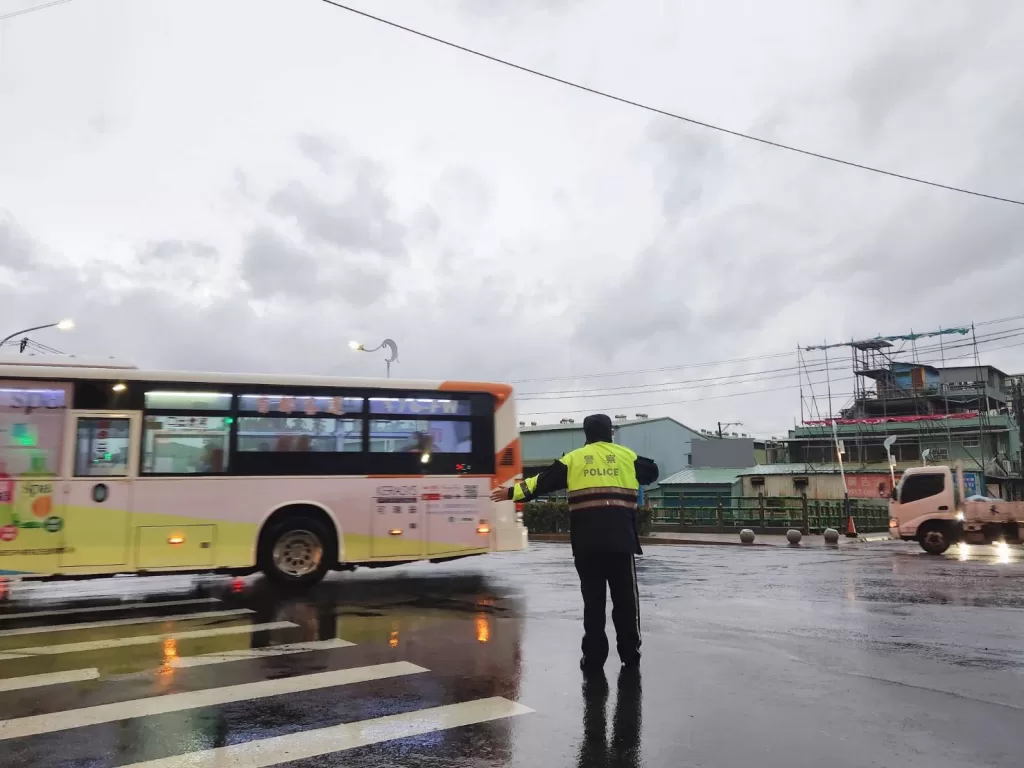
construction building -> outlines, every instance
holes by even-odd
[[[891,337],[847,344],[852,349],[854,389],[852,402],[834,418],[821,413],[820,393],[809,408],[803,402],[804,422],[789,433],[787,459],[812,471],[817,467],[827,474],[837,473],[839,456],[850,474],[889,475],[891,461],[897,474],[905,468],[926,463],[963,463],[968,493],[990,493],[1016,497],[1020,493],[1021,459],[1021,427],[1014,415],[1014,400],[1019,398],[1019,391],[1004,372],[990,365],[938,366],[912,361],[896,360]],[[891,438],[889,450],[884,444]]]

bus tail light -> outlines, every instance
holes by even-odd
[[[898,528],[899,526],[899,521],[895,518],[891,518],[889,521],[889,527],[892,528]]]
[[[477,533],[482,535],[489,534],[491,530],[489,526],[486,521],[481,520],[479,525],[477,529]]]
[[[168,543],[172,545],[179,545],[184,543],[185,539],[183,535],[175,534],[168,537]]]
[[[394,536],[398,536],[402,534],[402,529],[394,528],[393,528],[389,530],[389,535]]]
[[[522,523],[523,517],[524,503],[515,503],[515,518],[517,523]]]

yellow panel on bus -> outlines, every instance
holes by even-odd
[[[191,526],[144,526],[136,528],[136,565],[138,569],[149,569],[179,567],[190,567],[201,568],[214,566],[216,525],[193,525]]]

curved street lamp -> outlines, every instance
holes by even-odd
[[[349,345],[352,350],[366,352],[374,352],[387,347],[391,355],[386,359],[387,373],[387,378],[390,378],[391,363],[398,361],[398,352],[396,343],[391,339],[387,338],[379,345],[371,349],[367,349],[364,344],[353,340]]]
[[[64,331],[72,330],[75,326],[73,319],[65,319],[58,322],[41,325],[17,331],[0,340],[0,349],[8,342],[18,336],[30,333],[34,331],[55,328]]]

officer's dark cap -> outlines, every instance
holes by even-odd
[[[585,417],[583,427],[587,443],[602,442],[612,442],[612,437],[613,431],[611,418],[605,414],[595,414]]]

